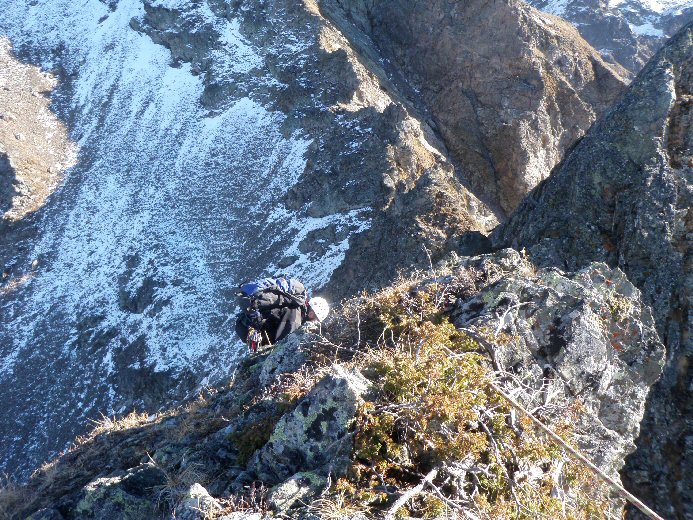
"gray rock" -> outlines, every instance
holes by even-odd
[[[500,368],[508,370],[539,390],[547,373],[562,382],[560,392],[565,399],[581,398],[588,412],[582,428],[589,433],[582,447],[599,467],[615,476],[623,464],[625,456],[635,450],[634,441],[638,434],[647,396],[651,387],[661,374],[664,360],[664,348],[657,334],[649,308],[643,304],[640,292],[628,281],[621,270],[609,268],[606,264],[594,263],[576,273],[564,273],[552,268],[542,270],[534,277],[508,275],[470,300],[458,300],[452,315],[456,327],[473,330],[498,331],[506,335],[508,342],[493,350],[493,356]]]
[[[175,507],[175,520],[203,520],[216,512],[220,511],[222,508],[218,501],[211,497],[206,489],[198,483],[194,483],[181,499],[179,504]]]
[[[122,486],[122,477],[105,477],[94,480],[82,489],[81,497],[71,513],[78,518],[99,520],[103,519],[116,520],[147,520],[153,518],[156,514],[156,501],[149,498],[136,496],[129,493]]]
[[[306,361],[306,355],[303,349],[313,341],[317,339],[317,337],[302,330],[290,335],[285,339],[277,344],[270,353],[262,365],[259,377],[262,386],[266,386],[270,384],[280,375],[288,372],[292,372],[300,368]]]
[[[267,444],[251,458],[248,467],[257,474],[259,479],[269,484],[277,484],[285,481],[297,473],[313,471],[319,475],[336,474],[343,474],[346,470],[351,450],[350,429],[363,395],[368,390],[368,382],[360,373],[347,370],[336,364],[330,374],[323,378],[307,396],[299,402],[294,411],[283,416],[276,426]]]
[[[255,512],[234,512],[229,514],[218,517],[218,520],[261,520],[266,517],[261,513]]]
[[[234,512],[230,514],[221,516],[217,520],[262,520],[263,516],[261,513]]]
[[[649,402],[638,451],[630,460],[623,476],[635,494],[655,505],[664,516],[693,517],[693,488],[680,476],[693,474],[693,452],[683,448],[693,436],[691,388],[693,374],[689,368],[693,350],[691,341],[693,289],[693,222],[690,209],[693,205],[693,134],[691,122],[691,94],[693,90],[693,25],[688,25],[664,46],[642,71],[622,98],[590,131],[546,181],[531,194],[507,224],[494,233],[494,244],[527,248],[530,255],[539,263],[574,270],[596,260],[620,267],[634,284],[642,290],[644,301],[651,306],[659,334],[667,348],[667,361],[663,377],[654,389]]]
[[[287,514],[290,508],[297,504],[309,504],[311,499],[326,487],[327,483],[327,478],[312,472],[301,472],[272,488],[269,492],[267,498],[268,504],[277,512],[281,514]]]

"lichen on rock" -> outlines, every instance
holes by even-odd
[[[350,432],[363,395],[368,389],[369,383],[356,371],[350,371],[338,365],[299,403],[293,411],[280,419],[273,431],[266,445],[254,456],[249,465],[261,480],[270,484],[282,482],[299,472],[321,470],[326,474],[342,474],[346,471],[351,449]]]

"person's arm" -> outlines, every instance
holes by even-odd
[[[275,342],[279,341],[299,328],[302,324],[302,314],[300,308],[284,308],[282,311],[280,321],[276,331]]]

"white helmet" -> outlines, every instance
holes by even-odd
[[[327,316],[329,312],[329,306],[326,300],[320,297],[316,297],[309,300],[309,306],[313,311],[318,321],[322,322]]]

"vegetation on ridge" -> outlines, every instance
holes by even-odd
[[[503,275],[466,269],[444,278],[427,279],[421,276],[401,281],[375,295],[362,295],[345,303],[341,311],[306,352],[309,358],[301,369],[282,375],[261,392],[258,377],[265,356],[247,359],[230,386],[212,391],[179,408],[156,416],[132,414],[120,421],[104,420],[91,434],[80,439],[69,453],[36,472],[26,487],[7,486],[0,494],[0,512],[4,504],[7,518],[22,518],[41,507],[52,506],[59,498],[76,492],[99,476],[147,462],[154,464],[166,477],[156,490],[162,518],[177,510],[190,486],[198,481],[218,497],[222,508],[206,513],[209,520],[234,511],[268,511],[265,488],[261,482],[227,493],[231,479],[227,465],[245,468],[255,452],[267,442],[276,422],[311,390],[335,362],[361,372],[372,385],[353,425],[351,462],[345,475],[337,476],[316,500],[298,508],[296,515],[313,514],[323,518],[344,518],[363,512],[367,517],[466,518],[557,518],[584,519],[608,517],[610,503],[608,492],[581,466],[569,459],[563,449],[544,437],[527,418],[518,415],[487,383],[500,377],[510,386],[525,384],[509,373],[497,373],[484,345],[508,343],[514,338],[492,330],[459,331],[447,320],[446,311],[457,298],[467,299]],[[579,402],[553,400],[550,405],[537,407],[532,411],[569,443],[574,443],[574,428],[582,411]],[[401,508],[392,509],[397,500],[434,474]],[[235,453],[233,462],[221,462],[215,451],[222,447]]]

